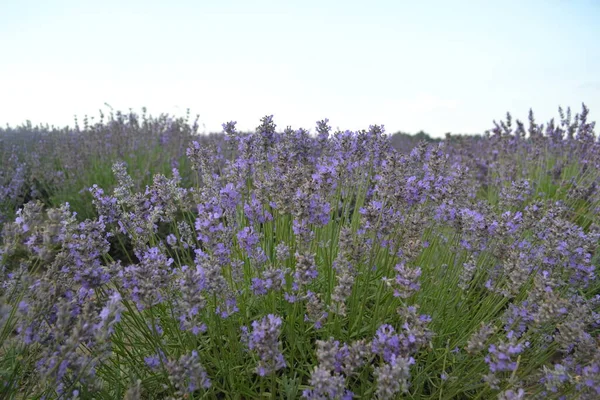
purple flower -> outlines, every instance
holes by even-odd
[[[166,238],[167,244],[172,247],[176,245],[177,243],[177,237],[173,234],[169,234]]]
[[[517,367],[517,362],[512,359],[524,351],[524,344],[516,342],[516,338],[512,331],[507,335],[509,342],[500,341],[499,343],[489,345],[488,350],[488,354],[484,359],[487,364],[491,373],[494,374],[498,372],[513,372]]]
[[[217,315],[218,315],[223,319],[225,319],[237,312],[239,311],[239,309],[237,305],[237,301],[235,297],[227,297],[223,306],[219,305],[220,306],[217,306],[215,311]]]
[[[273,219],[271,213],[263,207],[254,194],[252,193],[250,203],[244,203],[244,213],[247,218],[251,224],[262,224]]]
[[[122,303],[122,299],[120,293],[115,290],[109,297],[106,305],[102,309],[99,315],[101,321],[96,326],[97,331],[96,336],[104,335],[107,338],[114,330],[114,325],[121,321],[121,314],[125,308]]]
[[[160,365],[160,359],[158,355],[152,355],[154,356],[150,356],[144,357],[144,361],[149,368],[153,370],[156,370]]]
[[[555,364],[553,370],[543,365],[543,370],[544,374],[540,381],[545,387],[545,388],[553,393],[557,393],[559,389],[563,387],[570,379],[567,368],[560,364]]]
[[[254,231],[252,227],[245,227],[240,231],[238,232],[237,236],[238,242],[241,248],[248,254],[252,254],[258,244],[260,240],[258,235]]]
[[[382,365],[375,368],[374,374],[377,380],[377,387],[376,392],[377,398],[384,399],[394,399],[399,392],[407,393],[410,385],[410,366],[416,362],[413,358],[397,357],[396,355],[392,355],[390,360]]]
[[[286,367],[286,363],[281,350],[282,345],[278,338],[281,333],[282,319],[278,316],[270,314],[260,320],[252,322],[253,331],[249,333],[246,326],[243,330],[242,341],[246,343],[249,349],[256,353],[259,358],[258,364],[255,371],[261,376],[269,375],[278,370]]]
[[[180,396],[193,393],[197,390],[201,388],[207,389],[211,387],[211,382],[206,371],[200,362],[196,349],[189,354],[181,356],[178,360],[170,361],[166,363],[166,369],[168,373],[169,380],[177,390],[176,394],[180,395]]]
[[[315,279],[318,275],[317,267],[315,263],[314,254],[305,254],[295,253],[296,261],[296,269],[294,275],[294,279],[296,284],[300,287],[306,286]]]
[[[206,330],[206,325],[203,323],[200,312],[206,307],[206,283],[205,270],[199,266],[195,268],[190,268],[184,265],[180,270],[180,274],[179,287],[181,295],[175,299],[173,306],[174,313],[179,315],[180,329],[185,330],[189,330],[196,335]]]
[[[308,399],[320,400],[323,399],[333,399],[350,400],[354,397],[353,393],[345,388],[345,378],[338,373],[333,372],[321,367],[316,367],[311,374],[310,382],[311,388],[303,391],[302,397]]]
[[[386,362],[390,362],[393,356],[399,355],[401,343],[400,342],[400,337],[392,326],[387,324],[383,324],[378,328],[372,341],[371,348],[372,352],[381,356]]]
[[[158,248],[151,248],[141,254],[139,251],[137,255],[140,260],[140,264],[127,266],[122,273],[122,279],[123,287],[128,290],[133,300],[140,310],[154,305],[164,301],[170,283],[172,282],[171,277],[173,270],[171,266],[174,260],[163,255]]]
[[[231,209],[235,209],[241,198],[241,196],[232,183],[228,183],[225,187],[220,190],[221,200],[221,204],[226,208]]]
[[[396,265],[394,269],[397,273],[393,284],[395,297],[407,298],[411,296],[420,289],[420,284],[418,281],[421,275],[421,268],[410,268],[406,267],[404,262],[401,263]]]
[[[509,389],[502,392],[498,395],[498,399],[501,400],[525,400],[526,398],[524,389],[520,388],[516,389],[518,390]]]

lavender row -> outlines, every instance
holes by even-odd
[[[314,135],[303,129],[278,131],[271,117],[264,117],[254,133],[237,132],[234,122],[223,124],[224,140],[198,142],[191,136],[185,151],[188,172],[173,163],[170,173],[155,174],[144,189],[134,164],[118,161],[110,164],[113,188],[90,182],[85,192],[94,215],[85,219],[75,214],[68,203],[56,207],[34,200],[25,203],[4,226],[2,236],[1,338],[0,392],[18,397],[69,398],[256,398],[268,395],[308,399],[392,398],[597,398],[600,394],[600,296],[596,270],[599,239],[597,174],[600,146],[585,107],[574,119],[560,111],[560,124],[537,125],[530,113],[529,129],[509,116],[481,138],[448,137],[442,143],[418,145],[408,153],[397,152],[381,125],[357,132],[332,132],[327,120],[318,122]]]

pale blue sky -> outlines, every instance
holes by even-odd
[[[232,1],[6,0],[0,2],[0,124],[17,124],[29,119],[34,123],[72,124],[74,114],[98,116],[105,102],[124,111],[146,106],[152,114],[167,112],[182,116],[189,107],[208,131],[220,131],[221,123],[236,119],[240,129],[254,129],[265,114],[274,114],[278,126],[314,128],[315,121],[328,117],[334,128],[358,130],[373,124],[385,124],[387,132],[424,130],[438,137],[449,131],[457,133],[481,133],[508,112],[525,121],[530,106],[541,123],[557,115],[558,105],[580,111],[582,101],[590,107],[593,121],[600,115],[600,1],[327,1]]]

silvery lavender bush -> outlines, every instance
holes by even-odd
[[[530,113],[529,128],[509,115],[481,138],[448,138],[440,143],[422,143],[405,153],[395,150],[381,125],[361,131],[332,131],[327,120],[318,121],[315,135],[304,129],[278,131],[272,115],[264,117],[255,132],[239,132],[234,121],[223,125],[223,137],[191,137],[196,128],[171,119],[119,114],[108,121],[60,133],[38,132],[32,148],[51,145],[70,152],[99,147],[100,159],[58,157],[65,182],[80,182],[85,177],[112,176],[80,185],[91,213],[76,214],[69,203],[34,201],[13,204],[15,213],[4,223],[0,251],[0,340],[0,392],[4,397],[87,398],[255,398],[280,395],[319,399],[382,398],[597,398],[600,393],[600,294],[596,270],[600,237],[598,179],[600,147],[586,108],[574,118],[560,110],[559,124],[538,125]],[[44,168],[46,160],[38,154],[22,160],[23,170],[2,181],[3,188],[18,188],[19,177]],[[139,158],[159,159],[186,154],[187,162],[170,158],[168,168],[147,176]],[[76,175],[94,163],[103,173]],[[155,154],[155,144],[171,149],[164,156]],[[107,140],[99,144],[91,133]]]

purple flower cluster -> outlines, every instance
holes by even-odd
[[[395,328],[388,324],[381,325],[377,330],[371,344],[371,351],[375,354],[380,356],[384,361],[389,363],[395,357],[405,357],[413,355],[421,348],[429,344],[432,337],[432,332],[426,327],[432,319],[426,315],[418,315],[416,307],[412,306],[407,308],[399,308],[399,313],[405,321],[402,325],[402,330],[397,333]]]
[[[247,344],[248,348],[252,351],[260,358],[255,372],[261,376],[269,375],[287,366],[282,351],[282,345],[279,339],[281,332],[282,321],[281,317],[270,314],[260,320],[252,321],[252,332],[249,332],[247,327],[242,327],[242,341]]]
[[[273,218],[272,214],[262,205],[257,198],[253,193],[249,202],[244,203],[244,214],[248,219],[250,224],[264,224],[264,223],[272,220]]]
[[[394,287],[394,297],[408,298],[420,290],[419,279],[421,275],[421,268],[411,268],[406,266],[403,261],[395,266],[394,270],[397,272],[395,279],[390,281],[386,280],[389,286]]]
[[[206,324],[202,321],[200,312],[205,308],[207,302],[205,297],[206,285],[204,271],[201,267],[191,268],[187,266],[181,266],[179,286],[181,297],[175,299],[173,304],[175,312],[179,315],[180,328],[185,331],[191,331],[195,336],[207,329]]]
[[[340,342],[331,338],[326,341],[317,340],[317,358],[319,363],[312,372],[310,381],[311,389],[303,390],[303,397],[309,399],[351,399],[355,396],[351,391],[346,388],[346,382],[349,377],[355,376],[368,360],[369,355],[368,346],[364,340],[354,342],[350,345],[345,343],[340,346]]]
[[[169,296],[172,276],[174,272],[172,265],[174,261],[172,258],[167,258],[158,248],[154,247],[136,255],[141,261],[137,264],[133,264],[126,267],[118,274],[122,281],[123,289],[127,290],[131,298],[140,310],[153,306],[164,301]]]
[[[262,271],[260,278],[256,277],[252,279],[251,289],[254,294],[258,296],[266,295],[270,291],[278,292],[282,291],[285,285],[286,281],[286,271],[280,269],[276,269],[273,268]]]
[[[495,344],[491,344],[488,348],[488,355],[484,358],[489,367],[491,373],[496,373],[505,371],[512,372],[517,368],[517,363],[514,359],[516,356],[523,352],[524,348],[529,343],[522,344],[514,340],[515,335],[511,330],[507,336],[510,342],[502,342]]]
[[[211,382],[204,368],[200,362],[198,353],[194,350],[189,354],[183,355],[177,360],[166,362],[166,368],[170,381],[174,386],[176,390],[175,394],[180,396],[192,394],[202,388],[207,389],[211,387]]]
[[[410,375],[410,366],[414,364],[415,360],[412,358],[398,357],[393,354],[389,362],[375,368],[374,374],[377,380],[376,384],[377,386],[376,392],[377,398],[384,399],[392,399],[396,397],[399,392],[404,393],[408,392]]]

